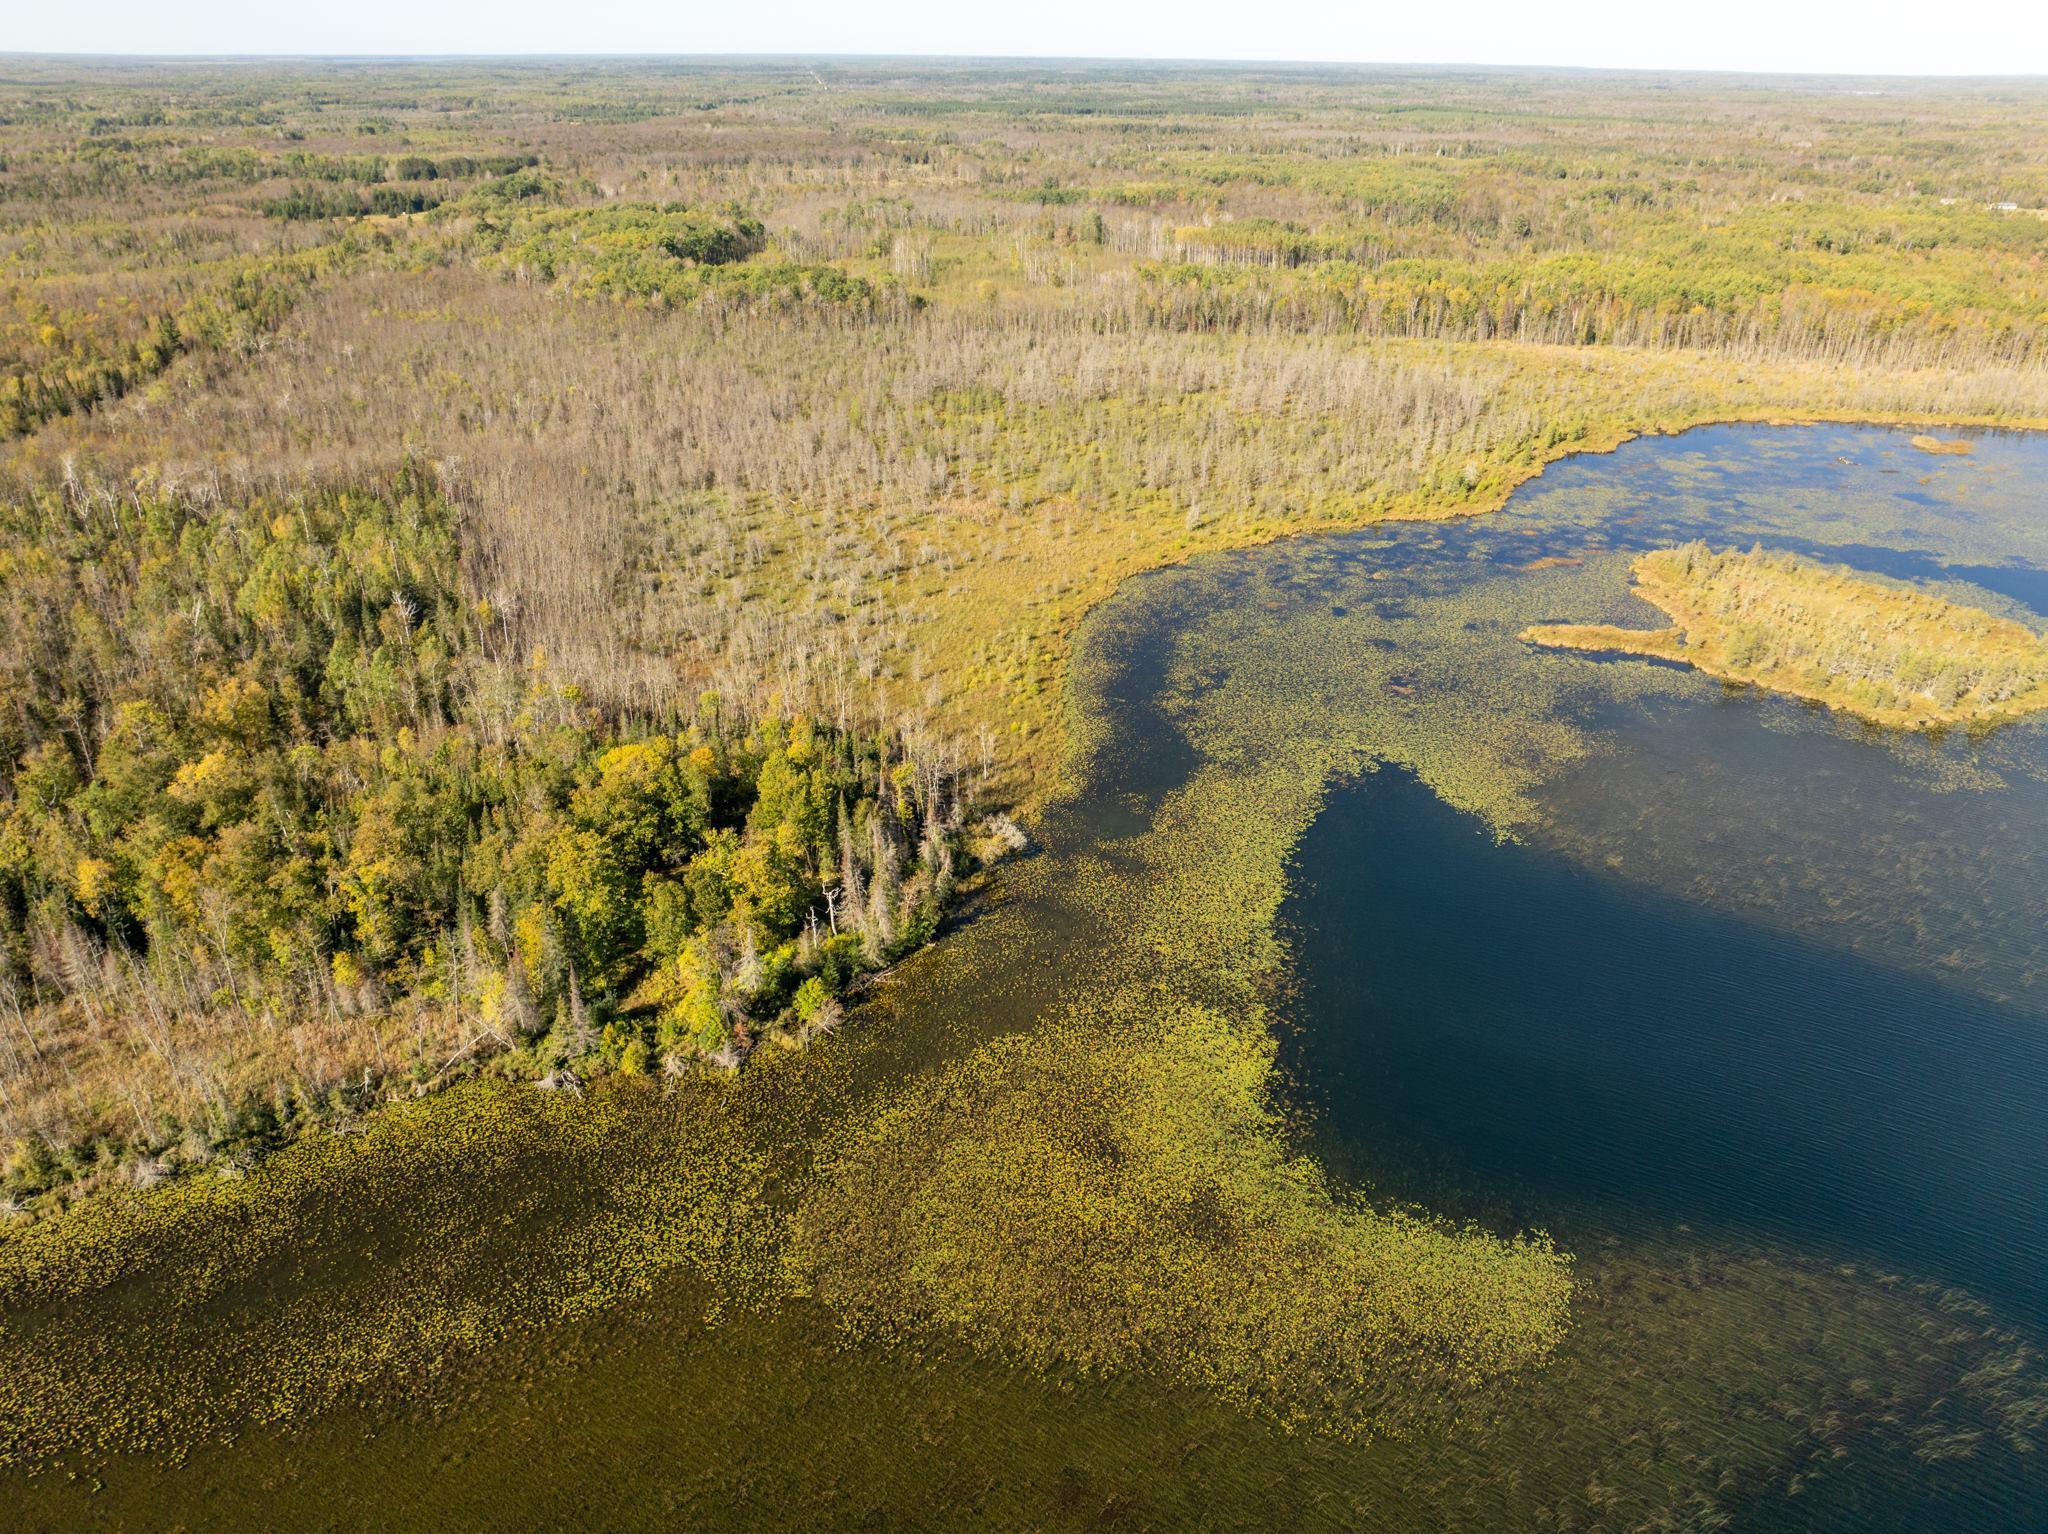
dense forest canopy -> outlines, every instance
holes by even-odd
[[[265,1134],[363,1072],[446,1070],[481,1050],[511,1053],[537,1071],[686,1069],[700,1059],[731,1066],[765,1033],[830,1029],[846,986],[932,936],[953,886],[962,809],[954,765],[884,733],[823,726],[804,714],[735,715],[709,692],[660,716],[604,717],[537,656],[510,663],[492,603],[463,594],[460,516],[428,478],[408,469],[381,489],[311,492],[285,500],[210,500],[151,485],[123,494],[67,488],[11,503],[0,531],[0,581],[7,595],[0,673],[12,705],[0,730],[13,793],[0,832],[0,1000],[13,1019],[1,1049],[11,1133],[58,1128],[34,1118],[37,1089],[94,1077],[123,1102],[109,1134],[157,1150],[191,1132],[233,1139]],[[22,1183],[54,1175],[49,1136],[27,1135]],[[265,1051],[284,1026],[290,1061]],[[89,1043],[64,1022],[94,1024]]]
[[[1539,782],[1605,789],[1604,695],[1550,686],[1593,665],[1517,644],[1540,588],[1626,605],[1621,548],[1693,536],[1714,490],[1774,481],[1783,437],[1737,430],[1564,477],[1570,511],[1268,551],[1264,540],[1490,512],[1556,459],[1710,421],[1881,421],[1840,478],[1917,528],[2029,459],[1973,429],[2048,425],[2048,84],[1317,67],[871,60],[81,60],[10,57],[0,93],[0,1477],[31,1523],[334,1522],[673,1522],[678,1508],[818,1525],[1284,1524],[1622,1528],[1745,1522],[1780,1489],[1815,1517],[1842,1509],[1850,1453],[1916,1484],[2035,1454],[2048,1386],[2005,1314],[1815,1223],[1694,1218],[1690,1192],[1622,1208],[1572,1171],[1478,1187],[1407,1131],[1397,1059],[1357,1056],[1368,1127],[1324,1136],[1316,1068],[1281,1023],[1319,984],[1290,906],[1336,782],[1395,765],[1505,835],[1536,820]],[[1878,683],[2014,695],[2043,676],[2038,635],[1985,627],[1973,658],[1874,618],[1839,646],[1839,571],[1680,549],[1744,659],[1784,650]],[[1548,1137],[1638,1094],[1633,1010],[1613,1070],[1574,1052],[1567,1094],[1527,1096]],[[1429,1061],[1457,1086],[1492,1045],[1464,1029]],[[1425,987],[1453,949],[1398,940]],[[1782,887],[1776,819],[1755,887]],[[1751,900],[1736,874],[1687,903]]]

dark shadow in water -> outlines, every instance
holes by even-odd
[[[1441,1208],[1548,1224],[1563,1234],[1584,1215],[1610,1227],[1638,1219],[1723,1225],[1789,1239],[1802,1248],[1962,1285],[2012,1318],[2048,1324],[2048,1029],[1967,994],[1584,869],[1550,853],[1501,844],[1406,773],[1385,769],[1337,793],[1303,848],[1288,923],[1299,945],[1301,990],[1286,1045],[1291,1078],[1305,1083],[1344,1159]]]
[[[1107,853],[1109,843],[1145,832],[1165,795],[1184,784],[1199,760],[1162,705],[1173,651],[1158,633],[1129,619],[1148,610],[1142,602],[1131,601],[1100,611],[1090,622],[1084,641],[1097,671],[1091,688],[1100,711],[1115,727],[1089,763],[1087,793],[1055,807],[1040,828],[1049,844],[1064,849],[1093,845]],[[1134,578],[1133,588],[1168,580],[1179,572],[1155,572]]]
[[[2008,564],[2004,565],[1952,565],[1944,567],[1943,573],[1949,577],[1970,581],[2018,601],[2040,618],[2048,619],[2048,572],[2026,565]]]
[[[1770,547],[1789,550],[1823,562],[1839,564],[1909,582],[1966,580],[2023,604],[2039,617],[2048,618],[2048,572],[2020,563],[1998,565],[1948,563],[1929,551],[1908,551],[1867,544],[1836,544],[1778,534],[1768,540]]]

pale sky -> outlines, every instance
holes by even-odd
[[[217,54],[794,53],[1466,63],[1891,74],[2048,74],[2048,0],[1836,0],[1719,0],[1705,5],[1653,0],[1180,0],[205,0],[0,0],[0,51]]]

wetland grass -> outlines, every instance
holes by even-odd
[[[2025,624],[1922,592],[1764,549],[1717,552],[1698,542],[1642,555],[1634,562],[1635,594],[1672,617],[1674,626],[1653,632],[1608,625],[1535,624],[1521,631],[1524,640],[1542,647],[1643,656],[1686,664],[1715,677],[1817,702],[1881,726],[1917,731],[1957,725],[1984,729],[2048,707],[2048,640]]]
[[[516,1441],[560,1432],[596,1402],[616,1428],[674,1441],[676,1400],[714,1399],[745,1422],[744,1442],[706,1425],[726,1464],[653,1450],[615,1477],[622,1528],[679,1494],[715,1498],[733,1476],[811,1507],[852,1461],[820,1455],[817,1433],[911,1415],[913,1441],[945,1443],[971,1483],[950,1493],[1055,1528],[1076,1521],[1053,1499],[1077,1424],[1092,1424],[1091,1472],[1137,1507],[1163,1506],[1141,1456],[1169,1443],[1211,1475],[1217,1523],[1252,1528],[1279,1508],[1304,1527],[1684,1524],[1881,1459],[2030,1443],[2039,1372],[2013,1336],[1957,1299],[1776,1249],[1682,1233],[1553,1241],[1511,1220],[1466,1227],[1407,1207],[1394,1190],[1335,1180],[1307,1155],[1273,1068],[1274,986],[1284,983],[1290,854],[1334,779],[1398,761],[1508,835],[1535,823],[1544,777],[1597,752],[1566,677],[1514,637],[1562,589],[1590,601],[1611,578],[1608,557],[1530,572],[1520,538],[1498,576],[1449,587],[1399,568],[1403,540],[1475,572],[1456,546],[1490,531],[1476,523],[1445,539],[1385,540],[1331,593],[1309,588],[1285,561],[1208,560],[1143,581],[1092,618],[1070,700],[1085,791],[1046,819],[1037,854],[1010,865],[1008,899],[913,958],[863,1003],[863,1026],[725,1079],[601,1082],[583,1100],[477,1084],[376,1117],[365,1134],[291,1147],[231,1185],[204,1180],[121,1197],[21,1231],[6,1273],[0,1363],[17,1466],[88,1461],[121,1448],[226,1469],[224,1436],[321,1477],[407,1463],[409,1437],[357,1414],[394,1408],[433,1444],[502,1412]],[[536,1342],[573,1360],[612,1318],[648,1308],[680,1340],[654,1376],[617,1363],[550,1373],[546,1407],[516,1393]],[[450,1506],[552,1506],[530,1473],[480,1450],[435,1473]],[[832,1407],[750,1352],[788,1345],[799,1316],[838,1340],[803,1372],[835,1381]],[[868,1448],[863,1493],[900,1526],[934,1526],[927,1476],[914,1492]],[[987,1391],[1025,1442],[998,1473],[970,1438]],[[1678,677],[1602,667],[1596,686],[1623,701]],[[25,1484],[54,1517],[73,1504],[48,1475]],[[94,1341],[113,1317],[135,1345],[111,1354]],[[444,1422],[428,1404],[481,1380]],[[131,1477],[127,1506],[160,1505]],[[1387,690],[1409,676],[1428,707]]]

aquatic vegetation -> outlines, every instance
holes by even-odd
[[[231,1180],[206,1175],[19,1227],[0,1246],[0,1421],[22,1425],[20,1460],[137,1445],[198,1468],[285,1456],[304,1473],[269,1495],[297,1509],[313,1484],[418,1488],[413,1454],[489,1423],[481,1442],[424,1478],[444,1497],[538,1500],[531,1460],[645,1444],[616,1482],[622,1528],[684,1492],[716,1502],[736,1477],[831,1513],[854,1464],[882,1516],[912,1526],[970,1500],[1040,1521],[1079,1452],[1098,1496],[1153,1508],[1161,1455],[1215,1466],[1216,1523],[1473,1527],[1680,1525],[1868,1467],[1968,1449],[1979,1466],[2032,1441],[2043,1382],[2022,1341],[1939,1291],[1716,1232],[1614,1231],[1581,1218],[1550,1243],[1510,1212],[1478,1229],[1444,1224],[1387,1189],[1320,1171],[1272,1062],[1287,973],[1290,857],[1333,779],[1399,761],[1503,835],[1543,836],[1557,776],[1603,762],[1600,708],[1657,705],[1711,684],[1665,667],[1561,668],[1516,638],[1544,610],[1610,601],[1623,555],[1524,537],[1508,518],[1200,561],[1141,580],[1091,618],[1072,687],[1079,793],[1034,827],[1037,848],[956,934],[915,954],[865,1002],[864,1023],[818,1050],[765,1052],[738,1077],[597,1083],[583,1099],[478,1083],[303,1141]],[[173,1492],[111,1468],[109,1495],[143,1509]],[[83,1496],[46,1474],[20,1483],[52,1510]],[[1527,570],[1532,547],[1572,549],[1587,562]],[[950,1489],[935,1493],[925,1443],[946,1444]],[[1600,519],[1597,498],[1554,520]]]
[[[1881,725],[1918,730],[1946,724],[1991,725],[2048,707],[2048,640],[2026,625],[1940,598],[1765,550],[1715,552],[1698,542],[1644,554],[1634,562],[1635,593],[1675,619],[1675,627],[1647,632],[1608,625],[1532,625],[1521,637],[1547,647],[1644,655],[1692,665],[1710,675],[1820,702]]]
[[[1137,1368],[1207,1386],[1294,1423],[1357,1433],[1411,1427],[1418,1416],[1447,1410],[1472,1387],[1542,1361],[1564,1334],[1570,1267],[1542,1238],[1503,1239],[1336,1198],[1311,1161],[1285,1151],[1270,1099],[1271,1039],[1203,1007],[1163,997],[1136,1017],[1089,1007],[1078,1017],[988,1045],[952,1068],[922,1080],[836,1150],[796,1222],[793,1255],[815,1293],[860,1334],[902,1337],[934,1325],[1021,1360],[1107,1372]]]
[[[305,1134],[246,1174],[204,1173],[146,1193],[111,1192],[82,1203],[64,1219],[26,1224],[0,1243],[0,1298],[9,1316],[0,1334],[0,1464],[86,1446],[175,1450],[244,1424],[289,1421],[368,1388],[392,1388],[429,1361],[472,1351],[639,1296],[682,1266],[719,1276],[735,1306],[773,1294],[776,1271],[761,1194],[765,1168],[708,1117],[622,1080],[578,1100],[485,1081]],[[173,1282],[125,1323],[158,1339],[147,1353],[108,1349],[86,1321],[95,1306],[159,1275]],[[195,1391],[189,1361],[204,1357],[224,1365]],[[293,1297],[271,1292],[292,1273],[313,1284]],[[466,1215],[480,1196],[496,1206],[487,1221]],[[353,1261],[365,1243],[375,1244],[375,1263]]]

